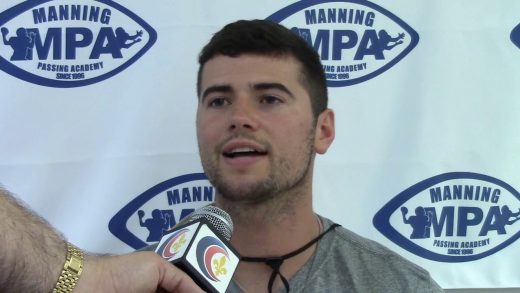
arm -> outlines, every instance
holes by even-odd
[[[43,219],[32,212],[15,199],[6,191],[0,188],[0,292],[52,292],[63,267],[66,257],[66,240]],[[157,288],[162,288],[170,292],[203,292],[187,275],[152,252],[137,252],[119,256],[103,256],[87,255],[84,260],[83,271],[74,292],[156,292]]]
[[[143,31],[141,30],[137,31],[136,30],[136,34],[131,36],[130,35],[128,39],[130,40],[134,40],[142,36],[143,35]]]
[[[136,31],[136,34],[131,36],[127,34],[127,36],[126,40],[122,43],[122,47],[127,49],[129,48],[136,43],[141,42],[140,36],[141,37],[143,33],[142,30],[140,31]],[[127,44],[126,41],[131,41],[131,42]]]
[[[144,215],[145,217],[145,212],[143,210],[139,210],[138,213],[139,223],[141,227],[145,227],[145,222],[143,220]]]
[[[403,33],[399,33],[397,37],[393,38],[390,39],[394,42],[395,42],[400,40],[404,38],[405,34]]]
[[[5,292],[50,292],[59,276],[66,257],[66,243],[63,237],[56,231],[43,219],[26,208],[6,191],[0,188],[0,291]]]
[[[3,27],[1,28],[2,38],[5,45],[9,45],[10,44],[9,40],[7,40],[8,29]]]
[[[407,208],[403,206],[400,210],[401,210],[403,221],[406,224],[410,224],[410,223],[409,219],[406,219],[406,214],[408,213],[408,209]]]

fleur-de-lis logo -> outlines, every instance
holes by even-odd
[[[227,274],[226,263],[226,258],[227,257],[223,256],[218,259],[214,259],[213,262],[214,269],[216,276],[225,275]]]
[[[182,234],[177,242],[172,245],[175,253],[177,253],[186,242],[185,235],[186,234]]]
[[[197,262],[201,271],[207,279],[216,282],[220,282],[229,277],[233,274],[234,270],[231,265],[226,262],[234,262],[230,258],[228,252],[224,243],[214,236],[206,236],[201,239],[197,245]],[[232,269],[230,273],[228,273],[228,269]]]

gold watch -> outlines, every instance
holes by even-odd
[[[72,244],[67,242],[67,257],[65,262],[64,267],[52,292],[55,293],[68,293],[72,292],[75,287],[80,276],[83,268],[83,263],[84,255],[83,251]]]

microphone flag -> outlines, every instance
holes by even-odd
[[[184,271],[204,290],[208,292],[221,293],[225,292],[238,265],[240,257],[237,252],[231,245],[228,240],[219,234],[213,226],[206,218],[202,217],[177,227],[170,233],[163,236],[158,245],[155,252],[159,255]]]

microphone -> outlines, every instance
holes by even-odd
[[[218,293],[225,292],[239,263],[240,257],[236,251],[229,242],[233,229],[233,224],[230,216],[223,210],[214,206],[208,205],[195,211],[177,224],[168,234],[164,235],[156,247],[155,252],[168,261],[181,269],[186,273],[204,290],[208,292]]]

